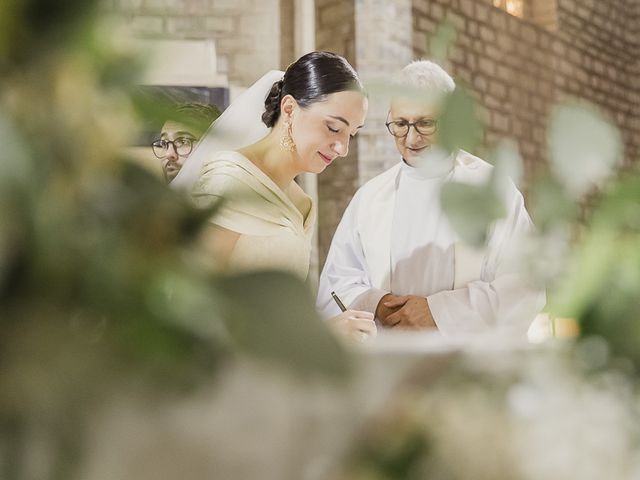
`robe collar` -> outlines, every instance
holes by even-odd
[[[391,231],[399,180],[403,171],[413,175],[421,175],[421,170],[410,166],[402,161],[374,179],[368,190],[366,201],[368,208],[360,210],[357,218],[358,228],[363,238],[376,240],[363,242],[362,246],[369,270],[372,286],[390,292],[390,280],[393,267],[391,263]],[[429,177],[446,181],[457,181],[470,184],[477,183],[482,177],[475,172],[477,166],[465,151],[458,150],[448,158],[451,167],[442,169],[439,176]],[[478,278],[484,252],[467,252],[468,248],[456,240],[455,245],[454,289],[464,284],[472,277]],[[471,276],[467,271],[472,272]]]
[[[437,152],[432,152],[422,160],[420,164],[415,166],[411,165],[403,158],[401,164],[401,174],[418,180],[445,179],[450,175],[454,167],[456,155],[453,153],[447,156],[438,154]]]

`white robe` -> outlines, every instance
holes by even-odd
[[[440,195],[443,184],[449,181],[478,185],[487,183],[493,166],[461,150],[446,165],[428,173],[401,162],[368,182],[357,191],[346,210],[336,231],[321,275],[317,303],[318,309],[328,318],[340,312],[330,294],[333,290],[349,308],[374,312],[379,301],[386,293],[401,295],[411,294],[426,297],[435,323],[442,334],[451,338],[497,330],[523,335],[546,301],[544,290],[532,288],[510,260],[513,253],[521,247],[520,241],[533,227],[525,208],[522,195],[510,180],[503,192],[502,198],[507,215],[492,225],[486,247],[480,250],[472,249],[460,241],[440,207]]]

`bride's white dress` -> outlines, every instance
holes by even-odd
[[[200,177],[190,192],[196,205],[204,207],[224,196],[225,203],[210,221],[214,224],[240,234],[226,265],[230,271],[237,271],[275,268],[290,271],[305,280],[309,272],[312,234],[316,218],[316,207],[312,200],[295,184],[285,192],[281,189],[261,170],[242,154],[234,151],[222,151],[214,154],[203,165]],[[295,205],[312,205],[306,215]]]

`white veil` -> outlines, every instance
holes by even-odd
[[[171,188],[188,192],[198,179],[203,165],[207,159],[216,152],[224,150],[235,150],[255,142],[265,136],[270,130],[261,120],[261,116],[264,110],[264,102],[273,84],[282,79],[284,72],[273,70],[268,72],[237,98],[208,129],[202,137],[176,177],[170,183]]]

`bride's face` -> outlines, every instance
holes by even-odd
[[[363,125],[367,112],[368,102],[365,96],[358,92],[352,91],[335,92],[327,96],[326,100],[315,103],[306,108],[294,107],[291,116],[291,134],[296,146],[297,159],[303,172],[320,173],[338,157],[345,157],[348,153],[350,141]]]

